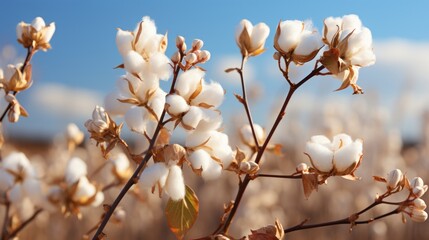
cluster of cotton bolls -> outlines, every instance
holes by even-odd
[[[177,127],[183,128],[185,132],[185,142],[184,146],[169,143],[169,136],[163,144],[152,144],[153,163],[146,167],[140,177],[140,188],[151,188],[158,187],[160,194],[164,189],[173,200],[184,198],[185,190],[182,169],[184,163],[190,165],[193,171],[205,179],[212,179],[218,177],[221,173],[222,168],[226,168],[232,160],[232,150],[228,143],[228,136],[219,130],[222,123],[222,118],[218,108],[224,97],[224,90],[219,83],[204,80],[205,70],[196,64],[203,64],[210,59],[210,52],[202,49],[203,41],[198,39],[194,40],[188,51],[184,37],[180,36],[176,37],[176,46],[177,50],[170,59],[165,54],[168,42],[167,35],[158,34],[154,21],[145,16],[134,31],[117,30],[116,43],[124,62],[117,67],[125,69],[126,73],[118,79],[116,89],[106,96],[104,109],[109,116],[123,116],[125,123],[132,133],[138,135],[139,142],[143,142],[139,154],[146,151],[160,128],[170,136]],[[168,93],[160,87],[160,80],[167,80],[173,75],[172,87]],[[96,118],[88,121],[87,127],[96,122]],[[100,138],[107,138],[105,134]],[[99,143],[102,139],[96,139]]]

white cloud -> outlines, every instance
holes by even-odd
[[[412,77],[419,81],[426,81],[429,77],[429,69],[427,61],[429,54],[429,42],[419,42],[407,40],[399,39],[394,39],[390,40],[376,41],[374,44],[374,51],[377,57],[377,64],[382,64],[398,70],[404,71]]]
[[[43,111],[52,116],[61,118],[80,119],[86,119],[90,117],[95,105],[99,105],[103,103],[102,97],[99,93],[87,89],[73,88],[64,85],[56,84],[51,84],[47,85],[40,85],[31,90],[30,98],[33,106],[37,106],[37,111]]]

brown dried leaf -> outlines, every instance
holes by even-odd
[[[373,180],[380,182],[382,182],[386,183],[388,181],[383,177],[377,176],[373,176]]]
[[[224,72],[229,73],[233,71],[236,71],[238,69],[236,68],[228,68],[224,70],[226,71]]]
[[[189,101],[191,101],[195,98],[201,93],[202,89],[202,80],[204,79],[200,79],[200,80],[197,87],[194,92],[193,92],[189,98]]]
[[[120,64],[113,68],[116,69],[124,69],[125,67],[123,63],[121,64]]]
[[[308,199],[311,194],[314,190],[318,191],[318,184],[319,186],[318,179],[318,174],[316,173],[311,173],[307,174],[303,174],[302,177],[302,181],[305,198]]]
[[[242,96],[238,95],[239,94],[234,94],[234,95],[239,102],[243,104],[245,103],[245,102]]]
[[[170,141],[171,134],[169,130],[163,127],[160,131],[159,133],[156,141],[155,146],[162,146],[167,145]]]

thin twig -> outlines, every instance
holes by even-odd
[[[259,150],[255,159],[255,163],[259,163],[273,135],[284,116],[285,115],[285,111],[289,103],[292,96],[296,90],[306,82],[313,77],[318,75],[325,67],[321,66],[316,68],[300,81],[296,84],[291,84],[288,93],[281,108],[273,125],[269,133],[262,146]],[[234,205],[229,214],[223,226],[219,229],[218,233],[226,234],[238,208],[240,204],[241,200],[248,185],[252,178],[252,175],[247,174],[243,181],[240,183],[238,191],[236,197],[234,201]]]
[[[11,239],[13,238],[21,231],[30,223],[43,211],[43,209],[39,209],[35,211],[32,216],[22,223],[9,234],[8,238]]]
[[[20,70],[21,72],[25,72],[24,71],[26,67],[29,63],[30,62],[32,57],[36,51],[34,51],[32,47],[28,47],[30,48],[27,48],[27,55],[25,60]],[[5,110],[4,111],[0,118],[0,122],[3,122],[3,120],[5,117],[7,113],[12,107],[12,103],[9,103]],[[18,92],[14,91],[13,94],[15,97]]]
[[[2,239],[7,239],[8,234],[9,222],[9,221],[10,203],[6,196],[5,211],[4,220],[3,224],[2,233]]]
[[[253,179],[259,178],[260,177],[271,178],[275,178],[292,179],[300,179],[303,177],[300,175],[284,175],[268,174],[255,174],[253,177]]]
[[[256,148],[259,150],[260,147],[258,139],[255,131],[252,117],[247,98],[246,90],[243,72],[244,68],[245,60],[246,62],[246,57],[243,56],[242,59],[240,68],[236,68],[235,70],[237,71],[240,76],[242,91],[242,101],[240,101],[243,105],[245,109],[246,114],[250,125],[252,134],[255,144]]]
[[[366,220],[358,221],[354,221],[349,217],[334,221],[316,224],[311,224],[305,225],[305,222],[297,225],[293,227],[285,229],[283,233],[289,233],[295,231],[307,229],[317,228],[335,225],[348,224],[356,225],[367,224],[379,219],[395,214],[397,214],[401,211],[397,208],[385,214],[372,218]]]

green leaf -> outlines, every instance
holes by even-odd
[[[169,227],[172,232],[176,235],[177,239],[183,239],[187,231],[192,227],[196,220],[199,212],[199,201],[195,193],[190,187],[186,186],[186,191],[184,199],[178,201],[174,201],[170,198],[167,203],[165,211],[166,216]]]

